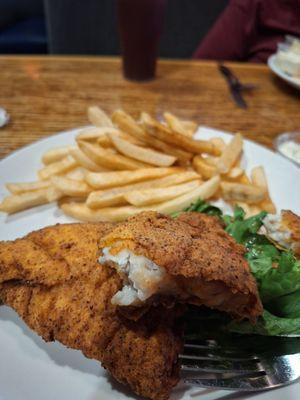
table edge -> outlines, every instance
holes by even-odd
[[[33,55],[24,55],[13,54],[9,55],[0,55],[0,61],[22,61],[31,60],[44,61],[48,60],[55,61],[69,61],[71,60],[81,62],[100,62],[109,62],[120,63],[122,57],[116,56],[110,56],[88,55],[39,55],[41,54]],[[158,58],[159,64],[191,64],[200,65],[208,67],[215,67],[220,62],[216,60],[185,59]],[[248,69],[269,70],[268,66],[265,64],[242,62],[232,61],[223,61],[228,65],[242,69]]]

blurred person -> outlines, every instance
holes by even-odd
[[[253,62],[266,62],[269,56],[277,51],[277,43],[283,41],[286,34],[300,37],[300,0],[230,0],[229,4],[200,44],[193,56],[194,58],[224,60],[248,61]]]

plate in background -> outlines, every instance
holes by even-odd
[[[276,54],[272,54],[268,59],[268,62],[267,62],[270,69],[279,77],[285,81],[292,86],[300,90],[300,79],[298,78],[294,78],[286,73],[280,68],[277,66],[276,59]]]

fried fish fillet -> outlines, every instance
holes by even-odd
[[[267,235],[268,238],[280,247],[294,252],[296,257],[300,258],[300,216],[296,215],[296,214],[289,210],[282,210],[280,214],[276,215],[268,214],[263,220],[263,225],[261,229],[261,233]]]
[[[112,299],[113,304],[124,306],[139,306],[144,305],[160,297],[168,296],[183,302],[206,306],[230,313],[233,317],[242,318],[248,318],[254,321],[262,312],[262,307],[255,280],[244,257],[245,248],[234,241],[224,230],[220,221],[215,217],[197,213],[184,213],[177,219],[153,212],[144,212],[119,224],[100,240],[102,255],[99,261],[116,269],[123,281],[123,288],[114,295]]]
[[[119,381],[130,386],[134,392],[148,398],[162,400],[167,399],[172,388],[179,381],[178,355],[182,347],[182,333],[175,328],[175,315],[161,307],[150,310],[137,322],[127,320],[117,312],[116,306],[111,303],[111,299],[122,286],[121,279],[114,269],[98,264],[100,238],[113,227],[109,224],[68,224],[49,227],[32,233],[24,238],[11,242],[0,242],[0,301],[13,308],[28,325],[32,329],[47,341],[57,340],[71,348],[81,350],[85,356],[101,361],[102,365]]]

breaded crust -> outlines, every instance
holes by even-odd
[[[87,273],[86,266],[96,262],[99,253],[98,242],[102,236],[112,229],[113,224],[107,223],[95,224],[91,223],[87,224],[76,223],[74,224],[59,224],[41,229],[33,232],[23,238],[12,241],[1,242],[0,251],[0,282],[5,280],[16,279],[42,284],[46,286],[50,286],[67,281],[73,278],[81,277],[83,273]]]
[[[296,214],[289,210],[282,210],[281,214],[282,216],[282,225],[283,229],[287,229],[291,234],[290,240],[292,244],[292,248],[296,256],[296,257],[300,258],[300,216],[296,215]]]
[[[203,281],[212,283],[211,287],[212,295],[222,295],[222,289],[229,289],[237,301],[245,302],[239,316],[243,316],[253,319],[262,313],[262,307],[259,297],[256,282],[250,271],[249,265],[244,257],[245,248],[237,243],[225,232],[221,223],[218,218],[198,213],[184,213],[176,219],[154,212],[143,212],[118,225],[100,240],[100,248],[110,247],[110,253],[116,254],[125,247],[138,255],[145,256],[161,267],[165,268],[170,275],[187,279],[193,285],[200,285]],[[225,310],[230,312],[230,308]]]
[[[129,322],[120,315],[111,303],[111,298],[122,286],[120,279],[115,271],[98,263],[100,238],[113,227],[109,224],[76,224],[58,225],[33,232],[23,239],[12,242],[0,242],[0,299],[7,305],[13,308],[28,325],[32,329],[47,341],[57,340],[69,347],[80,350],[88,357],[101,361],[103,366],[108,369],[117,380],[128,385],[139,395],[153,399],[164,400],[168,398],[172,388],[179,380],[178,354],[182,347],[182,334],[175,327],[175,314],[160,307],[158,316],[154,310],[137,322]]]

